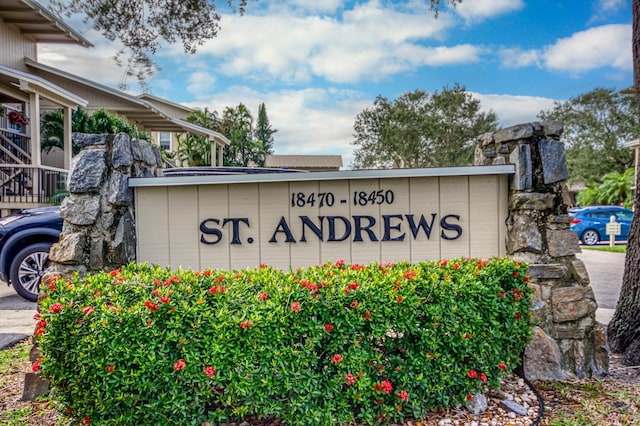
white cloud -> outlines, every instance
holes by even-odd
[[[336,17],[324,16],[299,16],[289,13],[265,16],[225,16],[222,21],[223,29],[217,38],[208,42],[199,49],[198,54],[213,58],[216,73],[246,78],[293,83],[309,82],[316,76],[332,82],[355,82],[363,80],[378,81],[394,73],[415,70],[418,66],[468,63],[477,61],[480,50],[469,45],[430,47],[423,44],[442,38],[445,31],[454,24],[452,16],[443,11],[436,20],[427,12],[416,13],[411,10],[382,6],[379,2],[373,0],[366,3],[358,4]],[[173,50],[169,53],[179,55],[179,51]]]
[[[569,37],[558,40],[554,45],[545,48],[543,55],[545,67],[552,70],[575,72],[582,72],[601,67],[610,67],[621,70],[632,70],[631,39],[632,32],[631,25],[621,24],[613,24],[593,28],[573,34]]]
[[[506,127],[517,124],[530,122],[538,120],[537,115],[542,110],[550,109],[554,105],[555,99],[531,96],[524,96],[504,94],[486,94],[472,93],[473,97],[481,101],[481,106],[484,111],[491,110],[497,114],[501,125]]]
[[[611,24],[592,28],[575,33],[568,37],[557,40],[555,44],[546,46],[538,50],[523,50],[516,48],[502,48],[498,54],[503,66],[513,68],[529,66],[533,65],[550,70],[577,73],[585,72],[598,68],[608,67],[621,71],[632,71],[631,34],[631,25],[623,24]]]
[[[196,96],[200,97],[207,94],[210,94],[215,86],[216,79],[215,76],[205,71],[197,71],[191,74],[190,74],[188,78],[187,91],[192,94]]]
[[[517,68],[529,66],[541,66],[540,54],[537,50],[523,50],[516,48],[503,48],[498,52],[502,65],[509,68]]]
[[[464,19],[467,24],[482,21],[497,16],[516,11],[524,7],[524,2],[521,0],[472,0],[470,1],[464,1],[460,4],[456,6],[458,14]]]
[[[609,16],[627,8],[628,6],[628,0],[596,0],[593,6],[594,11],[589,21],[590,22],[596,22],[606,20]]]

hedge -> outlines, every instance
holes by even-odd
[[[52,396],[71,420],[85,424],[132,425],[200,425],[206,422],[238,421],[249,416],[277,419],[291,425],[373,424],[423,418],[429,410],[448,408],[472,399],[475,393],[499,386],[501,378],[516,366],[531,333],[527,266],[507,259],[457,259],[435,262],[358,265],[338,261],[287,273],[268,266],[237,271],[219,270],[173,270],[155,265],[132,264],[120,269],[67,280],[59,278],[44,284],[36,333],[42,356],[32,367],[53,383]]]

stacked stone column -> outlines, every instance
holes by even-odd
[[[128,135],[121,133],[117,135],[73,133],[73,143],[81,148],[80,153],[73,158],[68,185],[70,195],[63,201],[60,210],[64,223],[59,242],[53,245],[49,257],[53,265],[50,273],[63,276],[77,272],[83,274],[89,271],[114,269],[135,260],[135,228],[133,205],[133,192],[128,186],[128,177],[150,177],[162,174],[162,159],[159,149],[142,140],[130,139]]]
[[[492,165],[515,164],[515,174],[510,178],[509,193],[509,215],[507,219],[507,253],[510,258],[529,263],[530,286],[534,291],[533,317],[536,324],[531,342],[526,349],[523,362],[526,376],[534,380],[553,380],[604,375],[608,369],[608,355],[606,351],[603,327],[595,322],[596,303],[585,265],[574,255],[580,251],[577,235],[569,230],[571,218],[567,213],[567,206],[563,198],[563,186],[568,176],[564,146],[560,139],[563,128],[562,122],[534,122],[518,125],[480,136],[475,155],[475,165]]]

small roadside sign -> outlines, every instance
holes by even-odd
[[[616,236],[621,234],[621,224],[617,222],[616,221],[616,217],[612,215],[610,218],[610,222],[606,224],[606,228],[605,231],[608,236],[609,234],[610,240],[610,246],[614,246],[615,242],[615,238]]]

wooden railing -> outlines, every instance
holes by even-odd
[[[56,197],[65,191],[68,171],[51,167],[43,166],[4,164],[0,164],[0,204],[6,206],[8,202],[21,205],[30,204],[54,204]]]
[[[21,133],[10,129],[0,128],[0,164],[16,164],[18,165],[31,163],[31,138]]]

